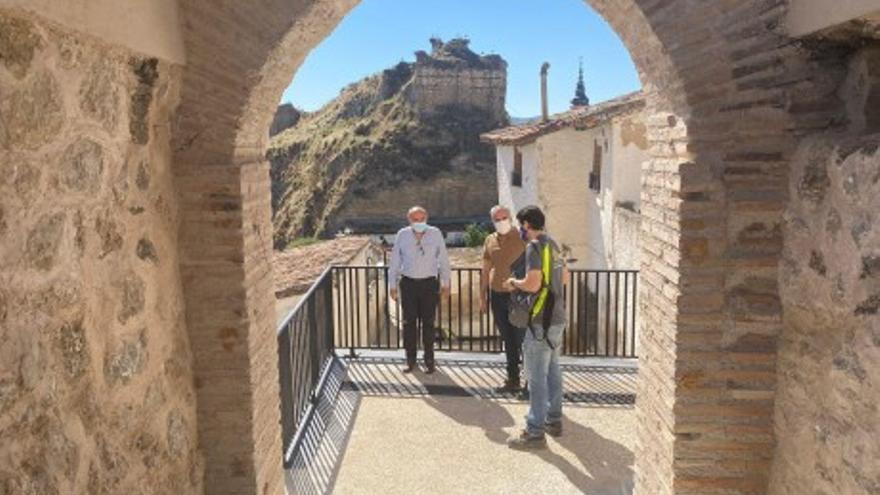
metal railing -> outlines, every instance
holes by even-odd
[[[277,329],[279,365],[281,423],[284,466],[288,469],[303,440],[304,431],[314,415],[322,391],[330,381],[337,349],[346,349],[354,356],[356,349],[402,349],[402,324],[400,303],[390,298],[387,266],[337,266],[327,268]],[[565,295],[569,320],[564,339],[563,354],[577,356],[637,357],[637,270],[571,270],[567,281]],[[481,269],[456,267],[452,272],[450,295],[441,299],[438,309],[435,349],[449,351],[502,352],[503,344],[490,311],[480,311]]]
[[[332,270],[328,268],[288,315],[277,331],[279,367],[282,441],[285,467],[289,467],[289,463],[304,430],[301,426],[306,423],[314,412],[314,406],[329,372],[334,354],[334,331],[333,302],[334,294]]]
[[[565,296],[568,321],[562,353],[574,356],[637,357],[637,288],[638,270],[570,270]],[[387,266],[337,266],[332,269],[335,342],[337,348],[346,349],[353,355],[357,349],[402,349],[402,312],[399,299],[395,301],[390,297]],[[451,351],[502,352],[502,340],[490,311],[482,312],[480,308],[482,270],[476,268],[453,268],[450,294],[440,300],[436,322],[435,350]]]

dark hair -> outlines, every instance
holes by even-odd
[[[520,224],[524,226],[524,223],[527,222],[533,230],[543,230],[545,225],[545,216],[541,209],[536,206],[526,206],[517,213],[516,217]]]

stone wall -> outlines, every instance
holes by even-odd
[[[848,140],[832,137],[803,143],[792,165],[791,202],[786,212],[784,257],[780,278],[784,323],[778,362],[779,378],[776,413],[777,450],[771,486],[771,494],[825,493],[870,494],[880,493],[880,442],[880,410],[878,406],[880,375],[880,235],[876,228],[876,216],[880,206],[880,134],[862,139]]]
[[[865,495],[880,493],[880,443],[880,410],[877,405],[880,398],[880,262],[880,233],[877,229],[877,213],[880,207],[880,128],[875,121],[876,105],[871,103],[880,90],[880,46],[876,42],[856,51],[844,48],[837,60],[849,63],[835,94],[847,114],[833,130],[803,140],[792,158],[789,180],[789,198],[782,230],[784,245],[779,277],[783,327],[779,341],[778,376],[774,426],[777,443],[769,491],[774,495],[808,493]]]
[[[588,0],[609,23],[630,51],[648,96],[647,141],[652,159],[643,167],[640,381],[635,413],[639,416],[634,471],[638,494],[765,494],[776,439],[791,430],[777,428],[774,436],[777,346],[783,326],[778,267],[782,249],[782,217],[788,194],[789,166],[798,137],[826,131],[839,117],[839,104],[827,97],[837,86],[827,67],[841,58],[824,43],[800,43],[790,39],[782,23],[788,2],[778,0],[695,1],[692,0]],[[174,322],[181,299],[173,270],[173,250],[165,251],[162,231],[173,237],[173,200],[157,194],[166,183],[158,159],[151,161],[150,200],[138,205],[137,165],[128,189],[111,187],[128,161],[111,152],[122,144],[98,139],[97,132],[117,137],[137,151],[145,133],[151,138],[145,150],[164,144],[167,126],[130,126],[128,92],[120,100],[122,129],[103,130],[80,112],[99,112],[86,105],[80,109],[79,81],[87,74],[102,74],[79,65],[69,69],[55,67],[63,52],[46,32],[39,39],[47,44],[37,49],[33,36],[0,28],[0,43],[14,45],[2,58],[3,147],[33,162],[11,187],[3,174],[3,487],[7,492],[76,492],[71,482],[62,480],[66,459],[76,464],[76,483],[89,478],[111,491],[199,492],[184,476],[193,458],[190,437],[166,432],[190,431],[191,411],[181,406],[180,420],[170,418],[192,386],[169,358],[183,346],[154,347],[171,326],[146,324],[167,316]],[[188,328],[198,372],[199,442],[206,459],[205,489],[211,493],[282,493],[272,306],[268,166],[264,163],[268,125],[284,86],[312,48],[328,35],[358,0],[316,0],[311,2],[217,2],[216,0],[179,0],[180,28],[187,49],[179,108],[173,118],[175,189],[180,193],[180,259]],[[131,331],[123,342],[138,342],[141,334],[132,328],[147,328],[147,355],[142,371],[125,384],[110,386],[104,364],[110,336]],[[38,167],[44,160],[52,163],[77,140],[71,131],[100,143],[105,158],[94,193],[78,189],[78,177],[94,174],[93,159],[76,160],[69,176],[63,168]],[[133,229],[148,227],[158,263],[131,259]],[[793,462],[777,458],[773,485],[778,491],[800,480],[787,474]],[[865,464],[877,456],[848,454],[834,466],[870,474]],[[172,102],[156,85],[150,119],[166,125],[161,104]],[[102,48],[99,61],[122,68],[132,84],[127,59]],[[853,315],[868,319],[874,300],[851,300]],[[848,398],[832,417],[857,417],[850,412],[865,402]],[[165,399],[157,412],[141,404],[162,389]],[[120,291],[135,308],[133,316],[120,304]],[[3,168],[29,162],[4,156]],[[852,434],[840,445],[859,453]],[[129,269],[145,283],[124,283]],[[83,287],[83,292],[63,290],[63,281]],[[166,276],[170,280],[157,292],[155,281]],[[43,486],[52,483],[69,483],[56,491]],[[841,367],[852,368],[854,360],[847,354]],[[152,464],[150,479],[135,483]],[[129,443],[131,431],[148,434]],[[128,421],[144,422],[141,428],[128,428]],[[159,81],[169,75],[159,63]],[[142,390],[147,379],[160,385]]]
[[[194,391],[178,263],[176,197],[172,186],[169,141],[171,115],[177,105],[181,68],[36,20],[19,10],[0,10],[0,299],[0,485],[0,493],[200,493],[203,473],[197,447]]]

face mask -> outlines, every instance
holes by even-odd
[[[509,219],[500,221],[494,223],[495,230],[502,235],[506,235],[511,229],[511,223]]]
[[[528,232],[524,227],[520,227],[520,236],[523,241],[527,241],[528,239]]]
[[[428,226],[429,225],[425,222],[417,222],[412,224],[412,226],[413,230],[417,233],[423,233],[427,230]]]

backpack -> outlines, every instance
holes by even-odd
[[[519,290],[515,290],[511,293],[508,318],[511,324],[518,328],[528,328],[532,335],[537,339],[533,325],[533,318],[543,311],[542,319],[543,335],[541,340],[545,340],[552,349],[554,347],[547,338],[547,332],[551,324],[553,311],[555,304],[555,295],[552,290],[553,255],[551,245],[548,241],[542,247],[540,241],[534,240],[532,246],[540,249],[542,257],[542,288],[536,293],[531,293]]]

